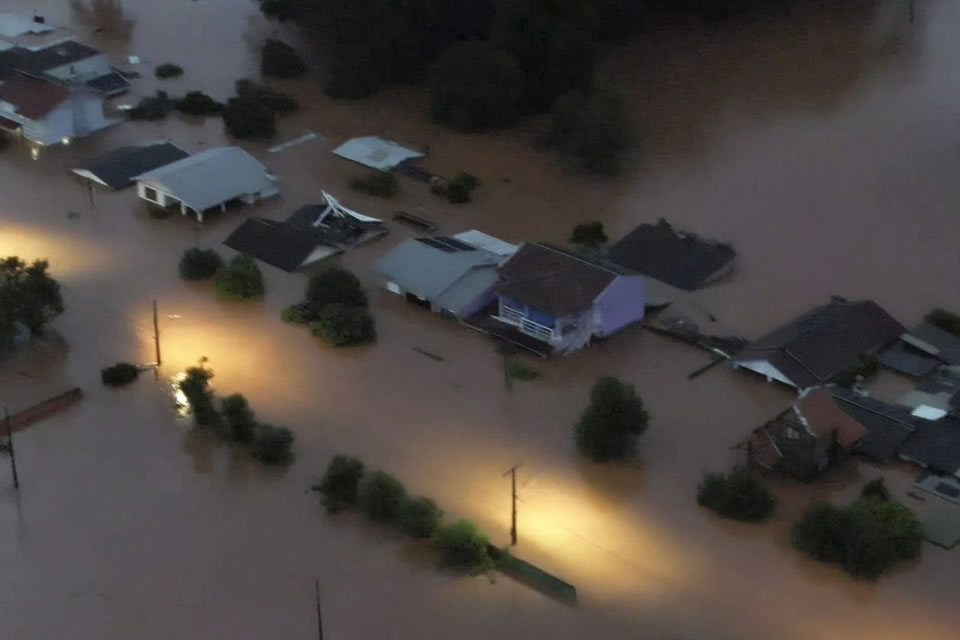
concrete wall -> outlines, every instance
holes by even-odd
[[[645,284],[643,276],[618,276],[606,289],[595,302],[592,322],[594,334],[600,336],[610,335],[620,329],[643,319],[645,310]]]

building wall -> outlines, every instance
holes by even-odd
[[[74,127],[76,136],[86,136],[108,126],[112,123],[104,117],[103,100],[102,95],[84,92],[73,95],[75,120]]]
[[[108,74],[111,70],[110,63],[106,54],[101,53],[85,59],[50,69],[45,72],[49,75],[62,80],[85,81]]]
[[[593,331],[595,335],[602,336],[609,335],[631,324],[642,320],[644,316],[646,299],[645,292],[645,283],[642,276],[618,276],[600,296],[594,304]]]
[[[766,430],[783,456],[778,466],[781,470],[800,480],[808,482],[816,478],[829,463],[826,439],[819,439],[812,435],[800,421],[793,409],[791,409],[767,425]]]
[[[74,134],[74,126],[73,107],[71,101],[67,100],[49,113],[42,119],[37,121],[26,118],[22,118],[24,138],[42,145],[51,145],[60,143],[64,138],[72,138]]]

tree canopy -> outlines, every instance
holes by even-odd
[[[584,455],[596,462],[604,462],[628,458],[636,452],[636,438],[645,431],[648,425],[649,416],[633,386],[623,382],[612,376],[605,376],[598,379],[592,389],[590,401],[575,428],[575,439],[578,450]]]
[[[621,168],[623,156],[630,144],[631,130],[625,102],[620,94],[611,89],[602,88],[588,92],[574,92],[563,96],[556,102],[547,128],[541,141],[556,151],[562,162],[577,170],[588,173],[612,175],[618,173]]]
[[[15,255],[0,259],[0,348],[6,348],[11,346],[19,333],[24,330],[33,336],[41,335],[50,321],[65,310],[59,283],[48,274],[49,263],[45,260],[36,260],[30,265]]]

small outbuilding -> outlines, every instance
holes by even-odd
[[[370,168],[382,171],[389,171],[412,159],[424,157],[423,153],[405,147],[394,141],[374,136],[353,138],[348,140],[333,150],[334,154]]]
[[[171,142],[164,140],[152,142],[147,142],[137,145],[122,147],[100,156],[84,167],[71,169],[72,173],[92,182],[116,190],[131,186],[137,176],[164,166],[187,157],[188,153]]]

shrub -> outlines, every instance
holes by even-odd
[[[453,569],[467,571],[476,571],[486,569],[490,562],[487,546],[488,539],[473,522],[461,520],[453,524],[439,527],[435,532],[433,538],[435,548],[439,556],[441,566]]]
[[[775,499],[764,483],[745,466],[737,466],[729,474],[707,473],[697,490],[697,502],[702,506],[709,508],[724,517],[751,522],[761,521],[772,515],[775,507]]]
[[[256,425],[254,413],[250,408],[246,398],[241,394],[233,394],[228,396],[221,401],[221,414],[223,425],[224,436],[231,441],[247,443],[253,440]]]
[[[313,334],[322,338],[330,345],[336,347],[352,346],[371,342],[375,340],[376,334],[373,318],[365,307],[349,307],[339,304],[332,304],[323,308],[316,322],[312,323],[311,328]]]
[[[120,386],[128,384],[136,380],[139,374],[139,370],[137,366],[129,363],[119,362],[111,366],[101,370],[101,379],[103,384],[109,386]]]
[[[433,193],[446,196],[449,202],[456,204],[469,202],[472,198],[472,192],[480,183],[476,177],[468,173],[462,172],[456,176],[453,180],[448,183],[443,183],[441,180],[431,184],[431,190]]]
[[[891,495],[889,490],[886,486],[883,478],[876,478],[865,485],[861,491],[861,498],[874,499],[882,501],[891,501]]]
[[[472,198],[470,189],[464,184],[455,182],[451,182],[446,187],[445,193],[448,201],[454,204],[466,203],[471,201]]]
[[[179,269],[180,277],[185,280],[203,280],[212,278],[223,265],[221,257],[213,249],[206,249],[192,248],[185,251],[179,263]]]
[[[578,450],[584,455],[596,462],[603,462],[631,457],[635,452],[637,436],[643,433],[648,426],[649,416],[640,397],[636,393],[635,388],[611,376],[603,376],[596,382],[592,389],[590,401],[575,428],[575,439]]]
[[[350,188],[354,190],[362,192],[372,196],[387,198],[395,196],[399,189],[397,179],[392,173],[373,169],[366,176],[350,178]]]
[[[957,336],[960,336],[960,315],[941,308],[935,308],[925,315],[924,320],[928,323]]]
[[[335,512],[342,508],[352,506],[357,503],[359,492],[359,484],[364,472],[364,465],[359,459],[339,454],[331,460],[324,475],[313,488],[322,494],[324,504],[328,511]]]
[[[575,226],[571,235],[570,243],[585,248],[597,248],[604,244],[608,241],[608,237],[605,232],[603,223],[597,221],[593,222],[579,224]]]
[[[630,125],[624,101],[616,91],[600,89],[589,93],[574,92],[558,99],[547,128],[541,139],[542,143],[555,149],[562,161],[576,169],[589,173],[614,175],[619,172],[624,154],[630,144]]]
[[[262,297],[264,290],[262,275],[253,258],[246,255],[238,255],[232,259],[228,267],[217,272],[214,285],[217,293],[223,297],[231,299],[240,300]]]
[[[529,381],[535,380],[539,378],[541,374],[537,369],[523,360],[510,358],[507,365],[508,369],[507,373],[510,377],[518,380]]]
[[[285,78],[302,77],[306,72],[306,64],[293,47],[281,41],[273,39],[268,39],[263,46],[261,52],[261,75]]]
[[[258,424],[255,429],[250,447],[251,456],[267,465],[285,465],[292,459],[292,448],[294,437],[290,429],[264,424]]]
[[[480,186],[480,180],[475,176],[466,172],[460,172],[453,180],[454,183],[461,184],[470,190],[472,190]]]
[[[359,493],[359,499],[362,510],[372,520],[379,522],[392,522],[399,517],[403,504],[406,499],[406,491],[403,484],[393,476],[381,471],[376,471],[364,479],[360,486]]]
[[[282,320],[287,323],[292,324],[306,325],[310,322],[306,310],[302,304],[294,304],[286,307],[282,310],[281,315]]]
[[[270,109],[278,114],[287,114],[295,112],[298,108],[298,102],[292,97],[282,92],[273,89],[263,84],[246,79],[236,81],[235,87],[238,98],[242,100],[250,100]]]
[[[190,91],[181,99],[177,103],[176,108],[182,113],[189,115],[203,116],[220,114],[224,109],[224,105],[201,91]]]
[[[879,360],[875,357],[860,357],[857,363],[847,371],[837,375],[834,379],[835,384],[845,387],[851,387],[857,383],[860,378],[866,379],[876,374],[879,369]]]
[[[129,119],[138,120],[156,121],[165,118],[176,106],[176,101],[170,98],[168,94],[164,91],[157,91],[155,95],[142,98],[139,103],[127,112]]]
[[[325,306],[332,304],[338,304],[349,307],[367,307],[367,298],[361,287],[359,280],[351,271],[338,267],[331,267],[311,277],[308,283],[305,302],[309,307],[314,316],[318,316]]]
[[[171,63],[165,63],[156,67],[155,71],[155,75],[157,78],[164,79],[179,76],[183,74],[183,69],[181,66]]]
[[[231,98],[224,109],[222,114],[226,131],[232,137],[237,139],[266,138],[274,135],[276,131],[276,116],[274,110],[251,99]]]
[[[398,518],[401,528],[413,538],[430,538],[437,528],[442,517],[443,513],[433,500],[424,497],[408,498],[402,503]]]
[[[357,43],[350,45],[337,47],[328,70],[328,76],[324,86],[324,94],[333,99],[356,99],[371,96],[378,91],[381,80],[381,72],[374,57],[368,54],[369,45],[362,43]]]
[[[184,378],[178,383],[178,387],[185,397],[193,415],[195,423],[199,426],[216,427],[219,423],[220,417],[214,405],[213,394],[209,386],[209,382],[214,376],[213,371],[201,365],[187,369]]]

